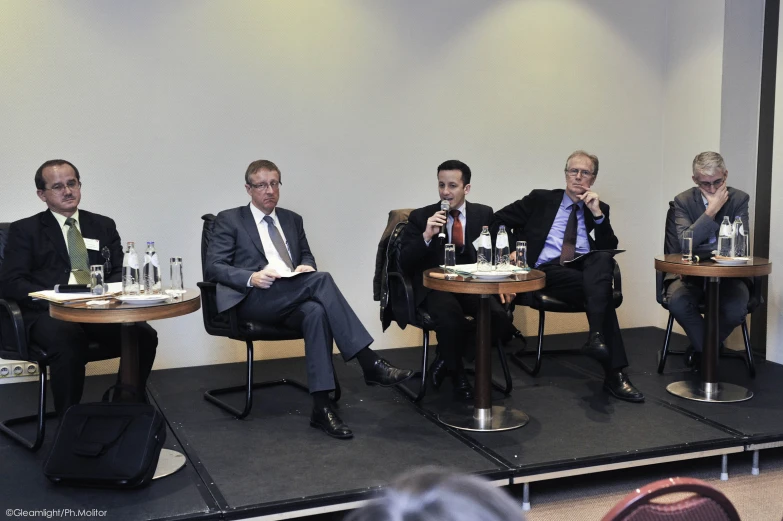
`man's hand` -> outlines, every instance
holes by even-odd
[[[429,218],[423,235],[424,240],[428,243],[432,240],[433,236],[437,235],[440,231],[441,227],[447,222],[446,211],[438,211]]]
[[[307,265],[298,265],[294,271],[294,272],[299,273],[314,272],[315,270],[316,269],[311,266]]]
[[[500,300],[502,304],[510,304],[516,297],[516,293],[508,293],[506,294],[500,294]]]
[[[599,195],[592,191],[588,191],[578,196],[577,196],[585,205],[590,211],[593,215],[597,220],[603,216],[599,204]]]
[[[274,268],[266,267],[263,270],[253,273],[250,279],[251,286],[262,289],[268,289],[273,284],[275,280],[280,278],[280,276]]]
[[[700,187],[700,190],[709,203],[705,212],[710,218],[714,218],[722,207],[728,200],[728,192],[725,182],[721,187],[716,190],[714,194],[710,194]]]

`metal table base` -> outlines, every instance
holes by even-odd
[[[753,393],[744,387],[734,384],[718,382],[710,383],[704,382],[684,381],[680,381],[669,384],[666,389],[669,393],[686,399],[703,402],[726,403],[739,402],[748,400],[753,397]]]
[[[438,418],[441,423],[454,428],[462,430],[485,432],[492,432],[510,430],[524,426],[528,423],[529,417],[522,411],[508,407],[502,406],[493,406],[484,410],[471,407],[467,413],[448,412],[439,414]]]

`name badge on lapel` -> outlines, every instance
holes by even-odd
[[[85,245],[86,249],[95,251],[99,251],[100,248],[98,239],[95,239],[83,238]]]

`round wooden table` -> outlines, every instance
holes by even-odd
[[[65,321],[83,323],[116,323],[121,325],[121,358],[119,383],[137,390],[136,399],[144,394],[139,375],[138,336],[137,324],[141,322],[171,318],[191,313],[200,309],[200,296],[198,292],[188,289],[184,295],[169,298],[162,302],[151,304],[128,304],[112,298],[108,305],[91,306],[84,302],[62,304],[50,302],[50,317]],[[184,466],[186,461],[184,454],[168,449],[162,449],[153,479],[170,475]],[[94,300],[105,300],[109,298],[96,296]]]
[[[423,272],[423,286],[435,290],[454,293],[477,294],[481,296],[477,328],[477,343],[475,367],[475,394],[474,405],[469,414],[445,413],[439,414],[439,420],[446,425],[462,430],[479,431],[498,431],[514,429],[523,426],[529,421],[529,417],[521,411],[506,406],[491,406],[491,353],[490,306],[489,299],[493,295],[504,293],[522,293],[542,289],[545,285],[545,274],[537,269],[498,280],[489,280],[458,276],[450,280],[446,279],[441,268],[433,268]]]
[[[691,263],[683,261],[680,253],[659,256],[655,257],[655,270],[675,274],[705,277],[707,281],[706,293],[705,338],[704,352],[702,356],[701,382],[685,381],[674,382],[667,387],[667,391],[677,396],[696,401],[725,403],[743,401],[752,398],[753,394],[750,390],[738,385],[717,381],[717,371],[719,352],[719,284],[722,277],[730,278],[762,276],[771,274],[772,264],[767,258],[753,257],[745,264],[731,265],[719,264],[711,260]]]

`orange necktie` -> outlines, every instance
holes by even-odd
[[[453,219],[452,233],[451,235],[452,239],[452,243],[455,245],[455,249],[460,250],[464,247],[464,238],[463,227],[461,222],[459,218],[460,214],[460,210],[451,210],[450,214]]]

